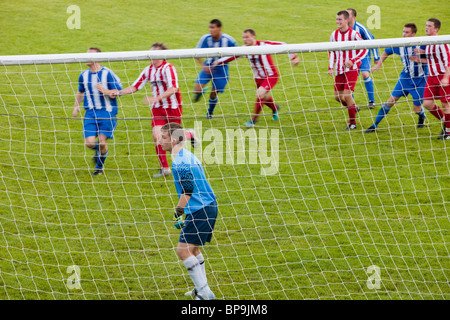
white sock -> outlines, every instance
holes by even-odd
[[[199,293],[209,292],[209,288],[208,285],[206,281],[206,277],[203,274],[202,268],[198,260],[195,256],[189,256],[187,259],[183,260],[183,263],[187,269],[189,275],[194,284],[195,287]]]
[[[205,261],[203,256],[201,252],[200,254],[196,256],[196,257],[199,262],[204,279],[204,280],[207,284],[207,280],[205,266]]]

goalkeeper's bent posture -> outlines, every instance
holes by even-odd
[[[175,210],[174,221],[174,225],[177,229],[181,229],[177,250],[177,254],[187,269],[188,273],[196,288],[185,294],[194,297],[197,300],[211,300],[216,298],[208,286],[203,255],[200,251],[200,247],[211,241],[217,215],[217,206],[216,197],[211,187],[207,181],[204,170],[201,163],[195,155],[183,148],[184,143],[186,139],[185,135],[185,131],[181,125],[177,123],[170,122],[161,127],[160,144],[165,151],[169,151],[172,155],[173,160],[172,165],[172,170],[176,189],[179,197],[179,201]],[[181,219],[184,213],[186,216],[185,220]]]

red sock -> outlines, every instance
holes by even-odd
[[[446,129],[446,133],[450,133],[450,113],[446,114],[444,114],[444,125]]]
[[[429,111],[429,112],[439,120],[445,119],[444,118],[444,114],[442,110],[439,106],[435,105],[434,104],[434,109]]]
[[[356,124],[356,105],[353,105],[349,107],[348,106],[349,122],[351,124]]]
[[[193,138],[193,136],[191,132],[186,130],[185,133],[186,140],[192,140]]]
[[[254,112],[255,116],[253,116],[252,120],[255,122],[257,120],[258,116],[257,116],[261,111],[263,107],[264,103],[261,99],[257,99],[255,103],[255,107]]]
[[[155,148],[156,150],[161,167],[165,169],[168,169],[169,167],[166,155],[166,151],[163,150],[161,145],[158,144]]]
[[[272,97],[270,97],[264,102],[271,110],[272,108],[272,111],[277,111],[277,107]]]

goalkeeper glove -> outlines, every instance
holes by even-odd
[[[176,208],[173,220],[174,221],[174,225],[177,229],[181,229],[183,228],[185,224],[183,219],[182,216],[184,213],[184,208],[180,207],[176,207]]]

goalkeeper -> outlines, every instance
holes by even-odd
[[[179,124],[171,122],[161,126],[160,144],[163,150],[171,153],[173,158],[172,167],[174,182],[179,198],[174,217],[174,226],[181,230],[176,253],[185,266],[195,286],[193,290],[185,294],[196,298],[196,300],[211,300],[216,298],[208,285],[205,269],[205,261],[201,252],[200,247],[211,241],[217,215],[217,208],[216,197],[206,178],[201,162],[189,151],[183,148],[186,139],[184,128]],[[183,222],[183,214],[187,216]]]

